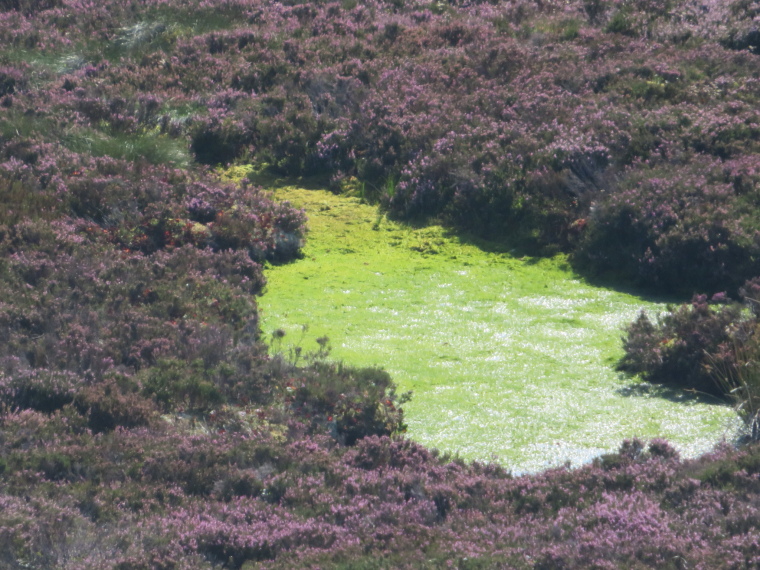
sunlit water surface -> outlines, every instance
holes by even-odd
[[[448,235],[440,228],[413,229],[378,218],[377,211],[353,198],[338,197],[326,192],[283,188],[274,195],[308,209],[310,232],[302,261],[267,269],[268,291],[260,300],[265,335],[279,328],[288,332],[279,349],[285,351],[298,343],[305,351],[317,349],[316,338],[327,334],[333,348],[331,356],[354,365],[375,365],[387,368],[403,391],[413,390],[413,399],[404,406],[410,437],[429,446],[456,453],[465,458],[500,462],[515,473],[530,472],[570,462],[576,465],[616,449],[625,438],[666,438],[687,457],[705,452],[721,440],[735,438],[739,424],[731,408],[702,401],[687,394],[646,387],[614,371],[614,363],[621,355],[621,328],[643,309],[655,313],[665,307],[631,295],[589,285],[572,274],[562,259],[517,259],[505,253],[489,253]]]

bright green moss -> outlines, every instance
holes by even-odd
[[[357,366],[384,365],[403,391],[414,390],[413,400],[405,406],[411,438],[470,459],[490,460],[494,456],[516,471],[533,470],[570,460],[578,462],[618,448],[623,438],[667,438],[688,455],[703,451],[737,427],[731,408],[699,402],[683,393],[665,393],[660,389],[635,386],[612,369],[621,354],[621,327],[632,320],[640,310],[661,311],[664,307],[624,293],[588,285],[568,270],[565,259],[515,258],[508,253],[488,252],[451,235],[440,226],[415,229],[389,221],[359,199],[340,197],[321,191],[281,187],[274,196],[307,209],[310,230],[302,261],[267,269],[268,291],[260,301],[265,335],[281,328],[287,332],[280,349],[300,343],[305,351],[318,349],[315,339],[327,334],[333,347],[332,356]]]

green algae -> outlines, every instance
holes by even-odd
[[[391,222],[356,198],[341,197],[322,191],[288,187],[276,189],[275,196],[307,209],[310,231],[302,261],[267,269],[268,289],[260,301],[264,334],[280,329],[288,333],[276,348],[285,351],[299,344],[305,351],[318,348],[315,339],[325,335],[331,339],[332,357],[354,365],[385,367],[402,390],[413,390],[413,398],[405,407],[410,437],[429,446],[453,452],[467,459],[496,460],[517,472],[534,471],[566,463],[580,464],[599,454],[615,450],[623,439],[665,437],[688,457],[709,450],[718,440],[734,437],[739,423],[730,407],[702,401],[690,394],[639,385],[615,372],[613,364],[621,355],[621,328],[643,309],[658,313],[665,307],[635,296],[587,284],[572,273],[562,255],[551,259],[517,258],[506,252],[485,251],[435,226],[419,229]]]

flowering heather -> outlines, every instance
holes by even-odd
[[[662,290],[717,290],[736,287],[759,272],[756,198],[758,171],[758,30],[756,9],[746,0],[653,2],[641,0],[454,2],[401,1],[281,3],[268,0],[232,0],[221,2],[146,0],[136,3],[12,0],[0,17],[0,137],[0,168],[10,180],[24,180],[35,192],[34,203],[73,211],[104,224],[123,218],[139,225],[124,197],[136,191],[146,200],[159,199],[171,167],[249,161],[281,175],[324,175],[337,183],[355,176],[365,183],[366,197],[377,199],[399,217],[437,217],[487,236],[510,236],[532,247],[577,250],[576,264],[593,272],[611,273]],[[98,201],[108,168],[128,168],[106,192],[114,198],[104,205]],[[95,157],[130,161],[131,167],[102,166]],[[139,190],[129,186],[147,174],[151,182]],[[295,243],[292,232],[283,230],[285,249]]]
[[[578,469],[515,478],[496,465],[466,464],[402,439],[404,397],[382,370],[359,370],[326,362],[327,340],[313,353],[295,355],[302,365],[269,356],[259,330],[255,296],[263,291],[262,263],[296,259],[305,233],[304,213],[274,201],[251,182],[224,183],[214,170],[220,165],[252,163],[259,174],[322,177],[340,188],[360,181],[367,197],[406,219],[439,219],[463,229],[547,251],[568,250],[579,267],[664,290],[735,290],[760,272],[758,226],[758,44],[757,8],[746,0],[507,0],[488,2],[405,0],[277,2],[270,0],[0,0],[0,567],[148,569],[355,567],[674,568],[742,568],[760,565],[759,449],[724,450],[683,463],[665,442],[626,442],[619,452]],[[714,310],[701,301],[664,325],[699,332],[689,355],[721,345],[731,309]],[[654,328],[641,321],[628,332],[639,363],[648,365]],[[756,279],[741,289],[757,313]]]
[[[495,466],[465,463],[432,453],[411,442],[373,436],[345,448],[326,436],[273,437],[265,433],[194,435],[174,428],[123,430],[93,436],[64,411],[49,415],[25,410],[3,415],[2,544],[0,556],[7,567],[116,568],[275,568],[360,566],[375,567],[482,567],[729,568],[752,567],[758,559],[757,503],[758,451],[752,447],[739,452],[725,448],[699,460],[681,461],[665,442],[625,442],[620,451],[573,471],[562,469],[517,479]]]

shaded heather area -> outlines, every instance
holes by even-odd
[[[760,277],[746,282],[739,290],[740,302],[733,300],[724,293],[717,293],[709,299],[706,295],[695,295],[690,302],[677,306],[669,306],[664,314],[653,316],[642,311],[636,320],[626,327],[623,345],[625,353],[618,363],[618,369],[631,374],[637,374],[647,381],[680,387],[698,393],[716,396],[733,402],[739,414],[751,428],[751,439],[760,440]]]

